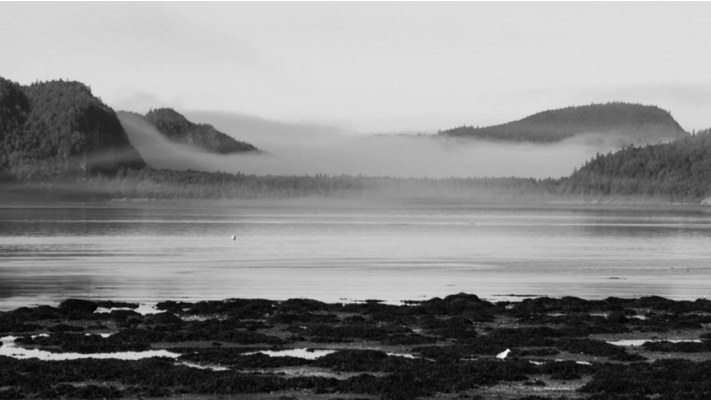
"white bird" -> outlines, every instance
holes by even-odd
[[[236,240],[236,236],[234,235],[232,235],[231,238],[233,241]]]
[[[496,355],[496,358],[502,360],[504,360],[510,352],[510,349],[506,349],[505,351]]]

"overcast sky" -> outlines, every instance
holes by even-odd
[[[94,93],[115,109],[145,112],[150,108],[169,106],[182,110],[229,111],[289,122],[304,121],[333,125],[360,132],[434,131],[464,124],[483,125],[507,122],[546,109],[616,100],[653,104],[669,110],[686,130],[711,128],[711,3],[280,3],[0,3],[0,76],[25,84],[38,80],[69,79],[89,83]]]

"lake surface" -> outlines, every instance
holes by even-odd
[[[32,304],[54,304],[67,297],[152,302],[168,299],[192,301],[235,297],[281,299],[305,297],[329,301],[380,299],[391,301],[422,299],[462,292],[473,293],[490,300],[511,299],[513,295],[573,296],[595,298],[657,295],[677,299],[693,299],[711,294],[711,213],[702,209],[602,209],[409,206],[405,208],[328,208],[280,206],[211,207],[165,203],[156,204],[79,208],[0,208],[0,311]]]

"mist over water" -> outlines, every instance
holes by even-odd
[[[508,177],[557,178],[568,175],[598,153],[618,150],[621,144],[615,140],[602,140],[593,134],[553,144],[512,143],[498,143],[475,140],[407,135],[361,135],[335,127],[304,123],[283,123],[237,114],[202,112],[190,112],[185,115],[193,122],[211,124],[236,139],[248,142],[267,152],[267,155],[217,155],[205,153],[187,146],[170,142],[139,115],[120,112],[118,116],[130,139],[150,166],[157,168],[184,169],[265,175],[313,175],[317,174],[444,178],[449,177]]]

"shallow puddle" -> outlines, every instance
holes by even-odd
[[[138,308],[135,309],[127,307],[121,307],[107,308],[99,307],[93,312],[98,313],[110,313],[113,311],[133,311],[142,315],[154,314],[159,313],[164,311],[155,308],[154,305],[144,303],[140,303]]]
[[[336,350],[311,350],[304,348],[299,349],[293,349],[273,351],[266,350],[248,353],[243,353],[246,355],[250,355],[260,353],[268,355],[272,357],[284,357],[286,356],[313,360],[336,352]],[[387,353],[388,356],[392,356],[412,359],[419,358],[411,354],[405,353]]]
[[[402,357],[405,358],[413,359],[420,358],[411,354],[403,353],[387,353],[388,356]]]
[[[168,350],[152,350],[137,352],[125,352],[103,353],[84,354],[80,353],[55,353],[38,349],[30,349],[16,346],[14,340],[18,337],[10,336],[0,338],[2,345],[0,348],[0,356],[6,356],[18,359],[27,359],[36,358],[43,361],[54,361],[84,359],[108,359],[131,360],[137,360],[154,357],[161,357],[178,358],[180,354],[167,351]]]
[[[634,347],[641,346],[645,343],[650,342],[662,342],[664,341],[674,343],[688,342],[701,343],[701,340],[673,340],[651,339],[627,339],[629,340],[607,341],[607,343],[618,346],[632,346]]]
[[[217,365],[203,365],[190,362],[183,361],[175,364],[189,367],[194,368],[207,370],[218,371],[227,371],[230,369],[229,368]]]
[[[541,361],[537,361],[529,360],[529,363],[539,366],[540,365],[546,364],[548,362]],[[576,364],[583,365],[592,365],[592,363],[585,361],[576,361]],[[565,360],[559,359],[557,359],[552,362],[562,362]]]
[[[307,359],[311,360],[316,359],[335,352],[335,350],[309,350],[305,348],[299,349],[293,349],[274,351],[266,350],[250,353],[245,353],[243,354],[248,355],[260,353],[265,354],[271,357],[287,357],[285,356]]]

